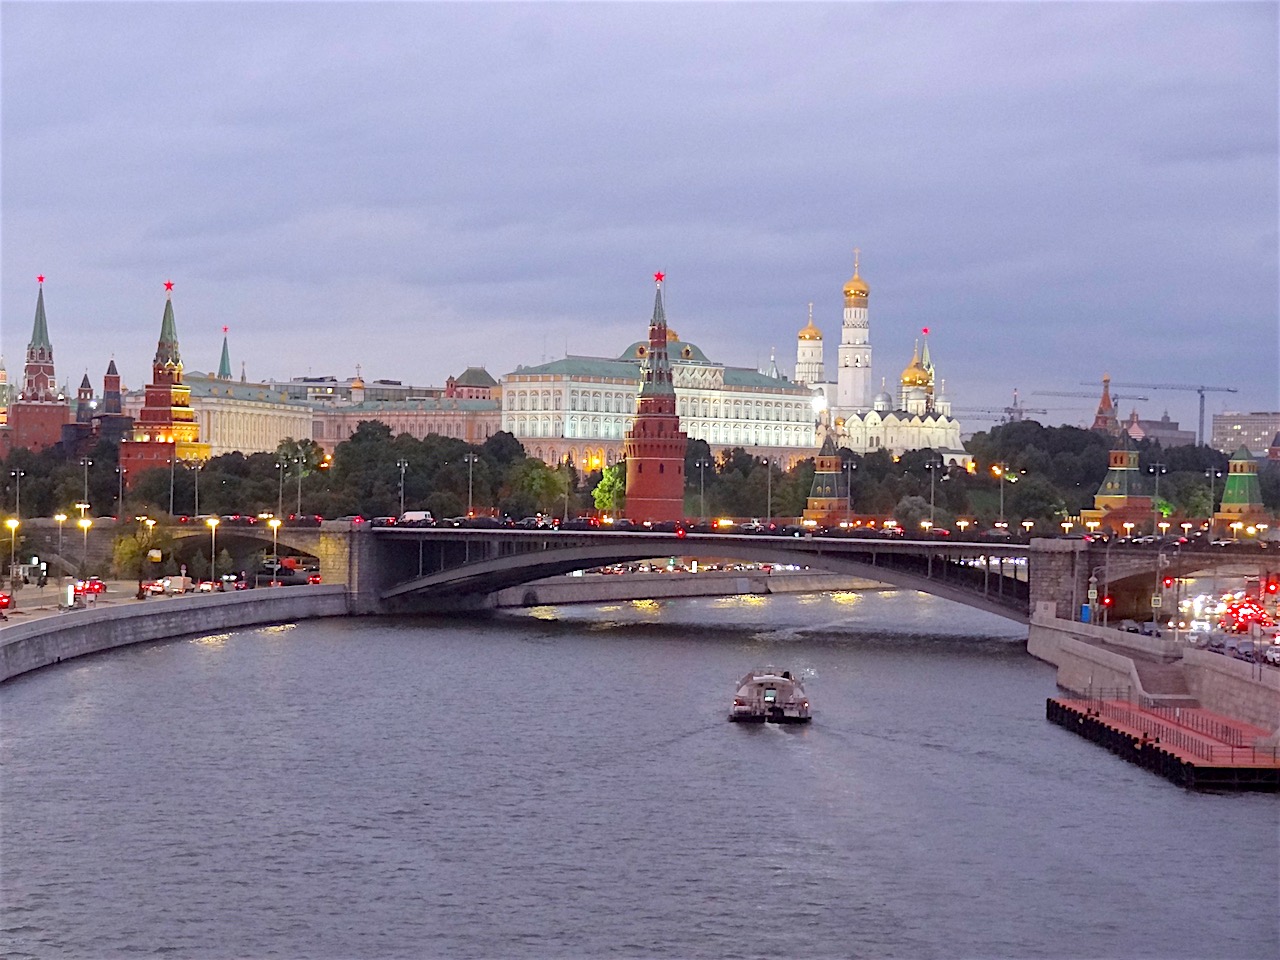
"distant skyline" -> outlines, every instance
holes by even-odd
[[[664,270],[669,324],[719,363],[791,371],[811,300],[833,380],[843,300],[856,246],[869,287],[874,376],[895,384],[922,329],[956,408],[1008,406],[1014,390],[1049,423],[1090,421],[1096,400],[1036,396],[1036,390],[1096,392],[1101,380],[1235,386],[1239,394],[1210,393],[1206,410],[1280,410],[1279,16],[1276,3],[1136,4],[150,4],[4,3],[0,5],[0,345],[11,381],[20,378],[41,273],[58,380],[75,389],[85,371],[97,391],[112,356],[129,388],[148,382],[169,279],[185,369],[216,372],[226,325],[235,377],[352,376],[437,385],[472,364],[500,375],[566,354],[614,356],[646,333],[654,271]],[[1197,427],[1195,392],[1145,392],[1139,415]],[[969,431],[990,421],[960,414]]]

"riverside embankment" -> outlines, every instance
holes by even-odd
[[[348,613],[348,593],[344,585],[318,585],[229,593],[201,594],[153,600],[131,601],[90,609],[72,610],[17,623],[11,621],[0,629],[0,681],[65,660],[131,644],[192,634],[321,617],[344,616]]]

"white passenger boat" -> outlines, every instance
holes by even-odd
[[[794,678],[789,671],[777,672],[770,668],[760,671],[754,671],[743,677],[738,686],[728,719],[735,722],[762,723],[807,723],[811,719],[809,701],[798,678]]]

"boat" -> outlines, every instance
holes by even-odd
[[[770,668],[760,671],[754,671],[745,675],[739,682],[728,719],[734,722],[759,723],[807,723],[811,719],[809,701],[800,681],[787,670],[779,673]]]

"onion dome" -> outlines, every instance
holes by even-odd
[[[855,248],[855,262],[854,273],[851,279],[844,285],[843,290],[846,300],[861,299],[866,299],[869,293],[869,287],[859,274],[859,251]]]
[[[813,323],[812,308],[812,303],[810,303],[807,325],[798,333],[798,339],[802,341],[819,341],[823,340],[821,332]]]
[[[918,343],[917,343],[911,362],[903,371],[900,382],[905,387],[927,387],[930,382],[929,374],[921,364]]]

